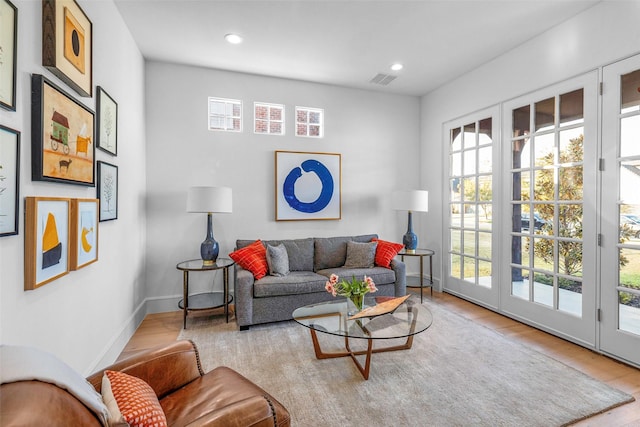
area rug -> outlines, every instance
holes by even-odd
[[[350,358],[316,360],[308,329],[292,321],[253,327],[248,331],[239,331],[235,322],[225,323],[221,317],[195,317],[188,320],[188,329],[181,332],[179,339],[192,339],[199,348],[204,370],[208,371],[219,365],[230,366],[269,392],[290,411],[293,425],[298,427],[327,426],[562,426],[634,400],[632,396],[615,389],[528,347],[512,341],[496,332],[433,303],[424,302],[434,316],[433,325],[426,331],[416,336],[411,350],[373,354],[369,380],[364,380]],[[344,342],[343,338],[318,333],[324,351],[339,351]]]

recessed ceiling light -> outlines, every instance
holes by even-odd
[[[238,44],[242,43],[243,39],[241,36],[236,34],[231,33],[225,35],[225,39],[228,43],[233,44]]]
[[[395,63],[389,68],[394,71],[399,71],[403,69],[403,64],[399,63]]]

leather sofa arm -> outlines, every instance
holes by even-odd
[[[97,391],[101,392],[102,377],[105,370],[119,371],[140,378],[149,384],[155,392],[159,399],[174,391],[204,374],[200,362],[198,351],[193,342],[186,340],[182,340],[138,352],[123,360],[115,363],[93,374],[87,378]]]
[[[396,259],[392,259],[390,266],[395,274],[395,296],[398,297],[406,295],[406,264],[401,261]]]
[[[186,426],[190,427],[271,427],[275,426],[275,415],[271,404],[266,396],[253,396],[231,404],[203,416]]]

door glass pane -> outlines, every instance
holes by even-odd
[[[636,116],[622,117],[620,125],[620,149],[622,157],[631,156],[640,154],[640,115],[634,115]]]
[[[575,91],[561,95],[560,98],[560,126],[564,126],[582,122],[584,117],[583,108],[584,103],[583,100],[583,88]]]
[[[450,223],[452,227],[461,227],[461,213],[460,215],[461,209],[462,209],[460,204],[451,204],[451,206]]]
[[[554,156],[555,152],[554,141],[554,134],[547,134],[534,137],[533,141],[534,143],[534,164],[541,167],[554,164],[555,161]]]
[[[623,205],[625,204],[619,206],[619,243],[625,243],[627,242],[635,244],[640,243],[640,205]]]
[[[527,105],[513,110],[513,138],[520,136],[525,135],[530,133],[530,105]]]
[[[543,234],[551,236],[554,235],[554,230],[553,225],[554,221],[555,205],[550,203],[543,203],[539,204],[535,204],[534,209],[533,218],[530,219],[531,224],[530,225],[533,229],[534,233],[539,234]]]
[[[461,130],[460,128],[453,128],[455,129],[451,129],[451,151],[460,151],[462,147]]]
[[[624,113],[640,110],[640,69],[633,72],[622,76],[621,77],[621,112]]]
[[[559,310],[573,314],[577,316],[581,316],[582,310],[582,281],[559,277],[558,280],[558,306]]]
[[[583,160],[583,139],[584,127],[579,127],[577,128],[568,129],[560,132],[560,145],[559,162],[560,164],[582,162]]]
[[[477,234],[473,231],[464,231],[463,236],[464,254],[474,256],[475,254],[476,243],[475,238],[475,234]]]
[[[465,175],[471,175],[476,173],[476,151],[474,150],[463,151],[464,158],[463,173]]]
[[[533,238],[534,245],[533,250],[534,254],[533,261],[533,267],[537,269],[543,269],[551,272],[554,271],[554,267],[555,255],[554,240],[546,238]]]
[[[583,166],[575,166],[573,167],[559,167],[558,172],[558,188],[559,192],[558,197],[559,200],[575,201],[579,201],[583,199]]]
[[[529,279],[530,271],[527,269],[512,267],[511,271],[512,275],[512,282],[511,295],[527,300],[529,300]]]
[[[619,308],[619,329],[640,335],[640,250],[634,249],[624,248],[619,251],[619,260],[620,264],[618,296]]]
[[[471,148],[476,146],[476,144],[475,123],[470,123],[472,124],[465,125],[464,128],[464,148]]]
[[[633,160],[631,161],[622,161],[620,167],[620,200],[626,203],[635,203],[640,204],[640,194],[638,190],[640,187],[640,160]]]
[[[570,275],[580,277],[583,273],[582,244],[581,242],[567,241],[558,241],[558,273],[565,275]]]
[[[483,145],[489,143],[491,143],[492,139],[492,118],[487,118],[478,122],[478,129],[480,136],[480,144]]]
[[[535,131],[551,128],[554,126],[555,114],[555,98],[549,98],[545,100],[540,101],[535,104]]]
[[[553,300],[554,280],[554,276],[550,274],[538,273],[534,273],[533,292],[533,301],[553,308],[554,303]]]
[[[490,173],[492,170],[492,146],[486,146],[478,150],[479,164],[479,168],[478,173]]]
[[[462,272],[460,266],[461,268],[461,256],[456,254],[452,254],[450,258],[451,274],[453,278],[461,279],[462,275],[461,274]]]
[[[464,263],[464,280],[476,284],[476,260],[471,257],[463,257]]]
[[[463,189],[464,187],[463,200],[466,201],[476,201],[476,178],[474,177],[472,178],[465,178],[463,181]]]
[[[529,138],[523,139],[518,139],[512,142],[512,169],[531,168],[530,160],[531,158],[530,153],[530,149]]]
[[[534,189],[534,201],[547,201],[555,199],[556,180],[554,176],[555,170],[553,167],[548,169],[543,169],[534,171],[535,182]]]
[[[458,176],[462,175],[462,154],[459,152],[451,154],[451,167],[450,171],[452,176]]]
[[[451,249],[452,251],[460,253],[461,251],[461,231],[456,229],[451,229],[450,234],[451,241],[450,243]]]
[[[491,277],[492,273],[491,266],[491,262],[482,260],[478,261],[478,283],[479,285],[487,288],[491,288]]]
[[[583,211],[582,204],[563,204],[558,207],[559,212],[558,215],[558,236],[563,237],[582,239],[582,231]]]

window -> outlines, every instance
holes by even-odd
[[[209,97],[209,130],[217,130],[235,132],[242,132],[242,101],[231,99]]]
[[[322,138],[324,125],[323,122],[324,110],[304,107],[296,107],[296,136],[302,136],[318,138]]]
[[[260,103],[256,102],[254,105],[254,132],[260,134],[285,135],[285,125],[284,127],[285,114],[284,105]]]

